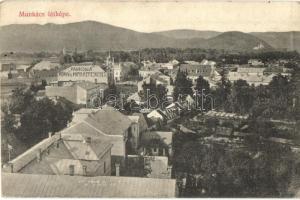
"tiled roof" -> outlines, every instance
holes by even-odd
[[[231,119],[246,119],[250,116],[246,115],[239,115],[235,113],[220,112],[214,111],[210,110],[212,111],[207,111],[209,112],[205,113],[205,116],[214,117],[219,117]]]
[[[61,159],[53,158],[49,157],[45,158],[45,159],[47,163],[48,164],[55,175],[67,175],[70,173],[69,170],[70,165],[73,165],[77,167],[74,167],[74,174],[77,175],[82,175],[83,173],[82,165],[80,161],[79,160],[69,159]],[[36,174],[38,174],[37,172]]]
[[[82,140],[64,140],[64,143],[74,158],[74,159],[81,160],[100,160],[101,156],[102,153],[107,151],[107,150],[111,145],[108,144],[103,142],[100,140],[95,141],[94,137],[91,144],[89,144],[87,143]]]
[[[129,128],[132,122],[131,121],[127,116],[121,113],[117,110],[111,107],[107,106],[102,109],[94,113],[89,115],[89,117],[85,119],[85,121],[99,130],[108,135],[123,135],[125,131]]]
[[[99,138],[101,141],[106,142],[113,144],[113,146],[111,150],[111,154],[114,155],[124,155],[124,144],[123,140],[122,135],[108,135],[92,125],[88,124],[86,121],[81,121],[83,122],[79,122],[61,131],[62,133],[66,134],[79,135],[77,134],[91,137]],[[115,125],[116,124],[110,126],[112,126],[112,130]],[[116,137],[111,137],[111,136],[115,136]]]
[[[112,177],[112,176],[88,177],[78,176],[36,175],[9,173],[2,173],[2,195],[6,197],[78,197],[76,198],[85,197],[120,197],[124,198],[137,197],[148,197],[159,198],[176,197],[176,181],[171,179],[156,179],[148,178],[126,177]]]
[[[47,171],[46,173],[50,173],[48,168],[51,168],[55,174],[64,172],[69,165],[67,164],[71,162],[73,163],[82,160],[96,161],[101,159],[102,154],[107,152],[107,150],[113,146],[111,144],[96,138],[91,138],[91,145],[84,142],[86,138],[81,135],[76,134],[72,135],[61,134],[57,134],[53,136],[42,141],[25,152],[10,162],[13,166],[13,171],[18,172],[21,170],[30,173],[33,171],[43,174]],[[40,148],[42,157],[47,161],[46,163],[42,161],[40,167],[38,165],[37,171],[25,168],[30,167],[36,168],[36,165],[28,165],[37,159],[37,153]],[[9,166],[4,166],[3,171],[7,172],[11,170]],[[56,143],[60,143],[57,148],[52,145]],[[44,153],[47,149],[50,153]]]

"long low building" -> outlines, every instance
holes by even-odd
[[[108,88],[107,84],[98,84],[86,81],[84,82],[73,82],[68,86],[46,86],[45,91],[46,96],[51,98],[58,97],[63,97],[75,104],[88,104],[88,103],[92,104],[93,102],[92,103],[93,98],[100,94],[101,90],[103,91]]]
[[[81,81],[88,81],[98,83],[108,83],[108,79],[107,74],[99,65],[87,64],[76,64],[78,65],[73,65],[69,67],[64,70],[59,72],[57,76],[58,82],[62,82]]]
[[[104,176],[94,177],[72,176],[63,175],[59,176],[55,175],[35,175],[29,174],[7,173],[2,173],[2,195],[5,197],[70,197],[85,198],[89,197],[96,198],[110,197],[129,198],[169,198],[176,197],[178,193],[176,185],[176,180],[172,179],[157,179],[149,178],[127,177],[118,177]]]

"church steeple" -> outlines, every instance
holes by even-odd
[[[107,58],[106,59],[107,74],[108,80],[108,85],[110,86],[114,85],[115,82],[114,77],[114,59],[115,58],[111,57],[110,51],[109,50],[109,54]]]

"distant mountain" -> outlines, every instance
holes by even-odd
[[[178,30],[174,30],[158,32],[152,32],[154,33],[165,36],[177,39],[186,39],[201,38],[206,39],[214,37],[220,34],[221,34],[221,32],[211,31],[202,31],[194,30],[184,29],[180,29]]]
[[[161,36],[153,35],[155,34],[142,33],[102,23],[90,21],[84,21],[86,22],[81,22],[66,24],[52,24],[38,25],[34,24],[18,25],[10,25],[1,27],[0,34],[0,46],[1,50],[18,51],[39,51],[43,50],[48,51],[57,51],[61,50],[65,47],[74,49],[75,48],[83,50],[93,49],[94,50],[127,50],[148,47],[158,47],[172,46],[174,42],[173,39]]]
[[[206,46],[203,46],[203,48],[207,48],[209,47],[213,49],[221,49],[233,51],[252,51],[256,49],[259,50],[271,50],[274,48],[273,47],[263,40],[256,37],[247,33],[240,32],[236,31],[232,31],[230,32],[226,32],[219,35],[215,37],[207,39],[206,42]]]
[[[253,35],[265,41],[272,46],[277,49],[298,50],[296,51],[300,52],[300,31],[292,31],[290,32],[256,32],[250,33]]]
[[[85,21],[76,23],[64,24],[47,24],[43,25],[31,24],[20,25],[17,24],[4,26],[0,27],[0,51],[13,51],[34,52],[45,51],[54,52],[61,51],[64,47],[68,49],[89,50],[89,49],[98,51],[105,50],[134,50],[142,48],[163,48],[167,47],[178,48],[192,48],[221,49],[235,51],[252,51],[255,46],[262,44],[263,46],[262,50],[269,50],[273,48],[264,41],[250,34],[239,32],[229,32],[221,33],[206,31],[201,35],[207,37],[211,35],[208,39],[200,38],[193,38],[191,33],[189,36],[191,38],[174,38],[156,33],[144,33],[93,21]],[[214,34],[219,34],[216,36],[211,36]]]

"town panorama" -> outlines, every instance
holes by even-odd
[[[1,94],[1,161],[2,197],[121,197],[125,198],[218,197],[228,198],[245,197],[300,197],[300,32],[269,32],[213,31],[179,30],[148,33],[142,33],[94,21],[82,21],[65,24],[14,24],[2,26],[0,30]]]

